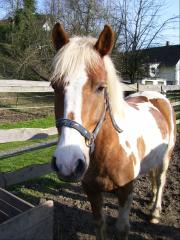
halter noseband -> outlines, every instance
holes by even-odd
[[[112,110],[109,101],[109,97],[107,91],[107,89],[106,88],[104,94],[105,98],[104,105],[105,105],[103,113],[100,120],[99,121],[96,126],[92,133],[90,132],[80,124],[77,122],[73,120],[62,118],[57,119],[56,122],[56,127],[58,128],[63,127],[67,127],[72,128],[78,131],[85,139],[86,144],[88,147],[92,147],[92,146],[105,119],[106,112],[109,108],[110,117],[113,125],[117,132],[118,131],[120,133],[124,130],[120,129],[115,120],[112,114]]]

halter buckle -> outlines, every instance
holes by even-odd
[[[93,144],[95,139],[94,140],[94,136],[95,135],[91,134],[90,138],[85,138],[85,142],[87,147],[91,148]]]

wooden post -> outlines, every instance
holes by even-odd
[[[139,92],[139,83],[137,81],[137,92]]]
[[[16,95],[16,108],[18,106],[18,102],[19,98],[18,97],[18,92]]]

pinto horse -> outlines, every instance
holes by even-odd
[[[114,34],[110,26],[106,24],[98,39],[90,37],[77,37],[69,38],[62,25],[56,23],[53,29],[52,36],[53,44],[57,52],[53,61],[53,70],[51,83],[55,93],[55,109],[56,125],[60,135],[55,153],[52,160],[52,165],[59,178],[68,181],[81,181],[91,205],[96,228],[96,237],[101,240],[105,239],[105,221],[102,210],[103,202],[102,193],[113,191],[117,196],[119,203],[119,214],[116,225],[116,234],[118,239],[128,239],[129,225],[129,213],[132,200],[133,182],[139,174],[149,173],[152,181],[153,204],[151,222],[158,224],[161,210],[162,192],[165,184],[166,174],[172,152],[175,144],[176,132],[176,125],[174,112],[168,99],[159,93],[155,92],[141,92],[133,94],[124,100],[122,86],[112,61],[108,55],[112,50],[114,42]]]

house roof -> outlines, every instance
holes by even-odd
[[[171,66],[176,65],[176,64],[180,58],[180,45],[165,45],[167,46],[160,47],[156,47],[142,50],[142,51],[148,58],[148,62],[151,63],[159,63],[162,65]]]
[[[46,23],[48,23],[51,28],[52,28],[54,21],[53,17],[51,16],[53,15],[47,14],[48,15],[42,14],[36,13],[38,14],[34,14],[36,15],[36,20],[39,25],[42,26]],[[10,17],[5,19],[0,19],[0,25],[2,25],[13,24],[14,22],[14,17]]]
[[[0,25],[11,24],[13,22],[13,18],[10,17],[6,19],[0,19]]]

